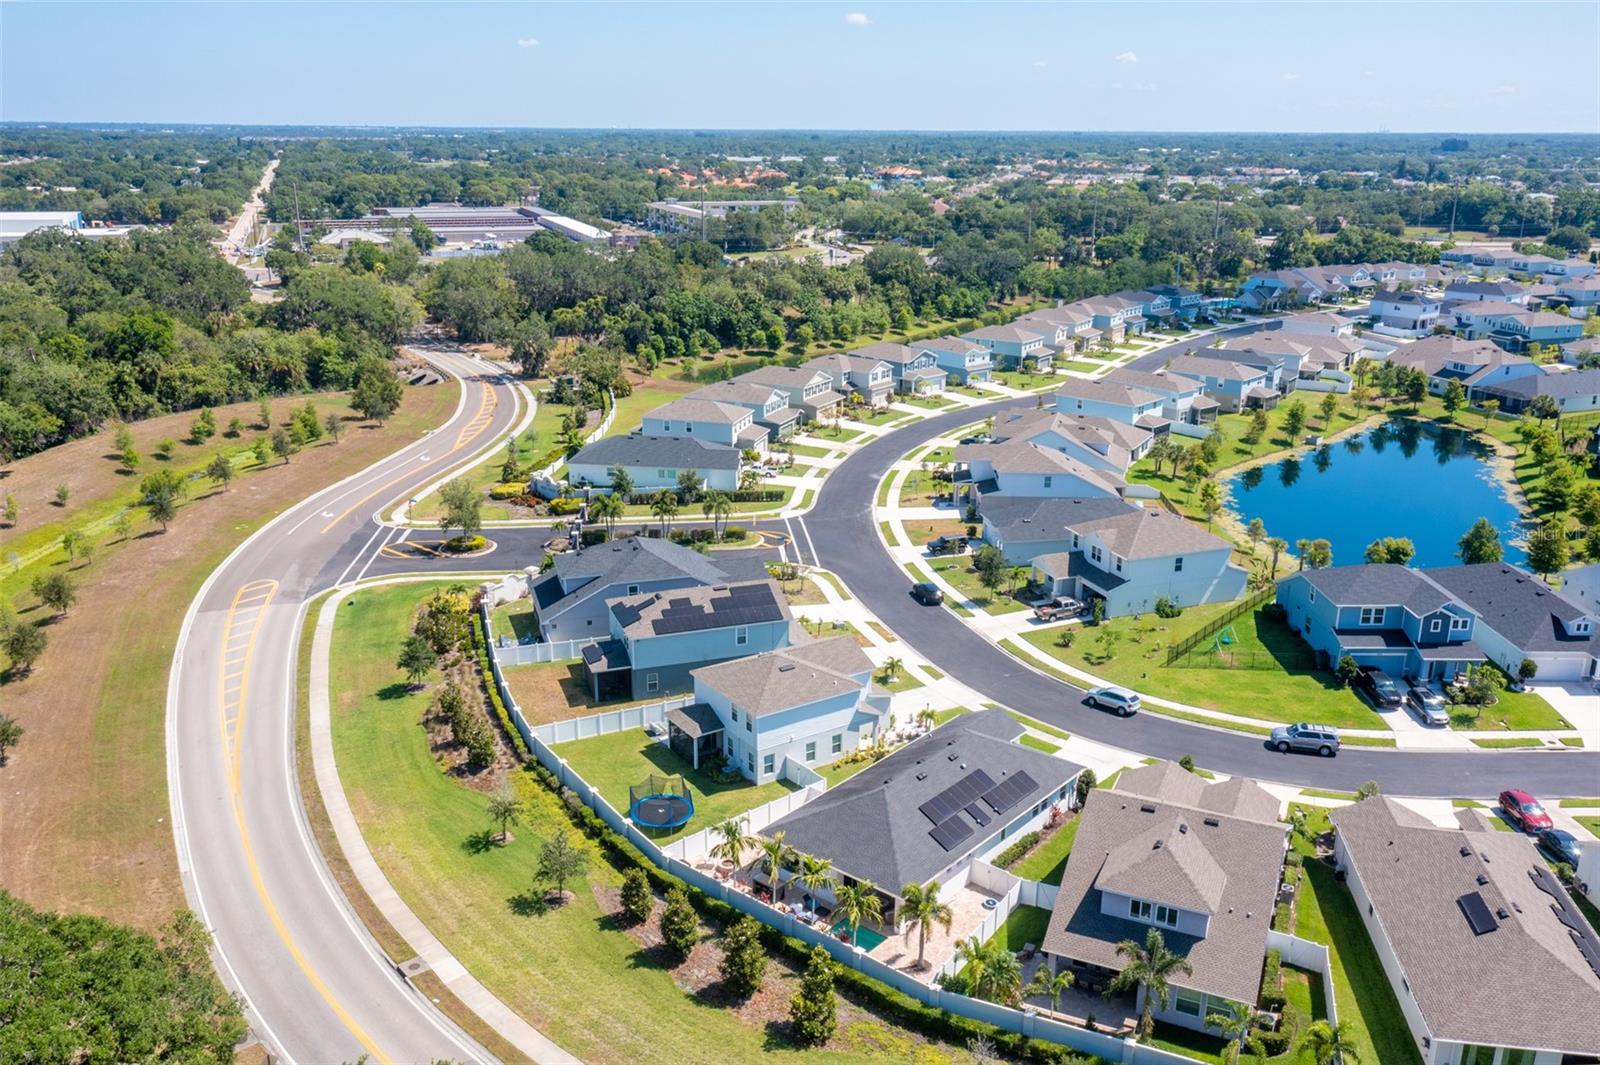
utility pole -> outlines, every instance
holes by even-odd
[[[1455,235],[1457,214],[1457,210],[1459,202],[1459,182],[1455,180],[1452,181],[1453,193],[1453,198],[1449,233],[1452,241]]]
[[[303,222],[301,218],[300,203],[298,196],[298,184],[297,179],[294,184],[295,212],[297,239],[297,250],[304,255],[306,250],[305,243],[305,231]]]

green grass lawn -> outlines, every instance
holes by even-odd
[[[520,599],[500,604],[491,611],[492,630],[497,638],[503,635],[518,643],[532,640],[537,634],[536,616],[531,599]]]
[[[625,817],[629,802],[629,787],[652,774],[682,774],[688,784],[696,812],[688,824],[674,833],[663,833],[657,840],[664,842],[691,833],[773,800],[797,788],[782,780],[754,786],[742,780],[733,784],[720,784],[707,772],[697,771],[663,744],[657,742],[640,730],[630,730],[561,744],[556,751]]]
[[[858,773],[873,763],[870,758],[864,758],[851,760],[849,755],[828,765],[815,769],[827,782],[831,789]]]
[[[1053,755],[1061,750],[1059,745],[1026,733],[1019,737],[1019,742],[1023,745],[1044,753]]]
[[[929,411],[939,411],[951,408],[957,405],[958,401],[932,396],[916,396],[904,395],[896,397],[896,402]]]
[[[1600,839],[1600,816],[1578,816],[1574,819],[1594,836]]]
[[[929,566],[959,592],[981,609],[992,614],[1006,614],[1029,609],[1024,603],[998,592],[990,590],[983,585],[977,573],[970,571],[972,556],[968,554],[957,556],[942,556],[930,561]]]
[[[995,934],[995,938],[1013,952],[1021,951],[1028,943],[1036,948],[1042,945],[1051,911],[1039,907],[1019,905],[1012,910]]]
[[[1494,749],[1529,748],[1544,746],[1542,742],[1535,738],[1527,737],[1509,738],[1473,738],[1472,743],[1481,748]]]
[[[589,857],[588,870],[564,905],[533,914],[519,913],[542,842],[556,832],[573,832],[557,798],[523,773],[508,779],[529,808],[507,846],[485,848],[472,842],[491,827],[483,812],[487,795],[439,772],[417,720],[431,693],[405,691],[392,663],[413,607],[428,587],[414,584],[373,590],[339,612],[331,674],[334,744],[344,788],[372,852],[402,898],[468,969],[505,1003],[575,1056],[595,1064],[643,1061],[862,1063],[883,1060],[871,1049],[877,1037],[912,1038],[857,1010],[827,1051],[795,1048],[777,1031],[679,986],[671,969],[603,914],[593,890],[616,891],[622,879],[594,847],[572,833]],[[940,1064],[951,1057],[919,1045]]]
[[[1225,1042],[1219,1037],[1157,1020],[1151,1042],[1152,1046],[1185,1056],[1208,1065],[1221,1065]]]
[[[1079,825],[1078,819],[1074,818],[1059,828],[1047,839],[1009,870],[1016,876],[1059,886]]]
[[[1462,705],[1452,706],[1450,710],[1451,727],[1463,730],[1500,730],[1521,731],[1566,729],[1571,727],[1554,707],[1533,691],[1518,692],[1500,691],[1495,705],[1481,709]]]
[[[1094,373],[1103,368],[1103,363],[1078,359],[1073,359],[1059,365],[1064,369],[1086,373]]]
[[[825,458],[833,453],[831,448],[804,444],[794,444],[785,448],[784,451],[792,450],[795,455],[804,457]]]
[[[1040,721],[1009,709],[1007,713],[1017,721],[1025,726],[1034,730],[1057,738],[1064,741],[1071,739],[1071,734],[1045,722]]]
[[[1383,720],[1329,672],[1299,668],[1307,648],[1286,626],[1265,619],[1259,610],[1233,622],[1234,643],[1227,648],[1239,661],[1272,662],[1272,668],[1245,669],[1165,667],[1166,648],[1228,609],[1227,603],[1187,608],[1179,618],[1167,620],[1151,615],[1113,619],[1098,627],[1079,627],[1070,649],[1057,646],[1057,629],[1024,633],[1021,637],[1050,656],[1106,679],[1149,694],[1187,704],[1271,721],[1314,721],[1347,728],[1383,729]],[[1119,634],[1109,661],[1102,661],[1104,630]]]
[[[1397,1065],[1420,1061],[1407,1026],[1349,890],[1335,880],[1333,870],[1312,858],[1313,850],[1308,840],[1292,833],[1291,844],[1306,859],[1296,907],[1295,935],[1328,945],[1340,1020],[1351,1024],[1362,1061]],[[1330,828],[1326,810],[1295,804],[1290,807],[1307,811],[1307,831],[1315,835]]]
[[[887,673],[880,669],[874,674],[873,679],[878,685],[893,693],[900,693],[917,689],[924,686],[922,682],[902,668],[896,674],[892,680],[887,679]]]
[[[1590,797],[1579,797],[1577,798],[1568,798],[1560,800],[1559,805],[1562,808],[1575,808],[1600,807],[1600,798]]]

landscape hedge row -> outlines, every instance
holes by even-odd
[[[853,1001],[904,1027],[962,1047],[980,1036],[992,1042],[1003,1060],[1038,1062],[1047,1065],[1094,1065],[1102,1059],[1080,1055],[1060,1045],[1023,1036],[925,1004],[855,970],[839,964],[836,968],[835,982]],[[619,868],[641,868],[658,894],[677,888],[685,888],[695,909],[711,924],[726,928],[744,915],[740,911],[659,868],[623,836],[611,829],[572,789],[564,787],[550,770],[535,760],[530,769],[542,785],[559,795],[572,820],[584,835],[598,843]],[[763,922],[761,939],[768,950],[803,968],[813,948],[797,938],[789,937]]]
[[[474,612],[472,623],[472,637],[488,699],[519,758],[525,763],[532,760],[532,755],[520,732],[516,727],[500,695],[489,658],[487,639],[482,616]]]
[[[1001,868],[1008,868],[1026,855],[1041,838],[1041,833],[1036,830],[1025,834],[999,853],[992,863]]]

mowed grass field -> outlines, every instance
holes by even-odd
[[[432,692],[395,694],[394,654],[426,585],[399,585],[364,593],[357,608],[341,610],[334,636],[331,703],[334,744],[342,783],[369,846],[401,897],[460,960],[501,999],[570,1052],[587,1062],[849,1062],[914,1061],[928,1065],[971,1060],[963,1050],[925,1044],[869,1015],[842,1006],[840,1032],[823,1050],[801,1051],[784,1040],[782,1029],[717,1004],[714,997],[679,987],[679,976],[627,931],[614,925],[600,904],[622,881],[591,844],[578,840],[590,859],[587,875],[570,886],[572,900],[536,915],[519,915],[517,902],[533,888],[537,855],[544,839],[572,829],[556,798],[528,775],[515,771],[508,780],[530,808],[508,845],[482,850],[467,842],[492,826],[484,814],[485,794],[440,773],[418,720]]]
[[[159,927],[184,900],[173,851],[164,762],[165,685],[183,615],[202,582],[237,543],[289,505],[385,456],[444,421],[454,411],[459,392],[454,384],[408,389],[400,412],[381,428],[349,425],[338,444],[317,444],[289,461],[242,473],[227,493],[204,486],[192,494],[164,535],[141,516],[127,543],[103,538],[92,563],[71,568],[79,600],[69,615],[48,625],[50,645],[31,675],[0,686],[0,705],[27,730],[0,775],[6,793],[0,824],[0,884],[41,908],[91,912],[148,929]],[[29,468],[56,464],[55,450],[15,463],[13,475],[50,478]],[[11,597],[24,621],[40,616],[30,592]],[[90,457],[106,452],[110,435],[86,444]],[[290,402],[274,404],[274,419],[288,414]]]

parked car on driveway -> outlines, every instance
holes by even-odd
[[[1315,752],[1327,758],[1336,755],[1341,745],[1337,730],[1329,726],[1306,723],[1297,723],[1292,725],[1276,727],[1270,734],[1270,743],[1280,752],[1300,751]]]
[[[1507,789],[1499,794],[1499,807],[1512,824],[1526,832],[1534,833],[1553,828],[1553,821],[1538,800],[1530,794],[1519,789]]]
[[[926,547],[929,553],[934,555],[963,553],[967,550],[968,542],[964,536],[948,536],[942,535],[927,542]]]
[[[1581,859],[1578,840],[1573,834],[1564,830],[1551,828],[1538,832],[1537,845],[1548,857],[1557,862],[1564,862],[1576,869]]]
[[[990,434],[986,432],[981,432],[960,439],[959,443],[963,445],[988,444],[994,442],[994,437]]]
[[[918,582],[911,587],[910,595],[923,605],[935,606],[941,604],[944,598],[942,590],[930,582]]]
[[[1447,726],[1450,721],[1446,702],[1440,694],[1424,684],[1418,683],[1410,686],[1405,695],[1405,706],[1426,725],[1435,726]]]
[[[1382,709],[1399,708],[1402,704],[1401,690],[1395,680],[1377,666],[1363,666],[1354,686],[1366,695],[1375,707]]]
[[[1135,693],[1119,687],[1108,686],[1090,690],[1086,696],[1086,701],[1090,706],[1111,711],[1123,717],[1133,716],[1140,708],[1140,697]]]
[[[1083,612],[1084,605],[1081,601],[1069,596],[1058,596],[1034,608],[1034,615],[1039,621],[1049,622],[1077,616]]]

